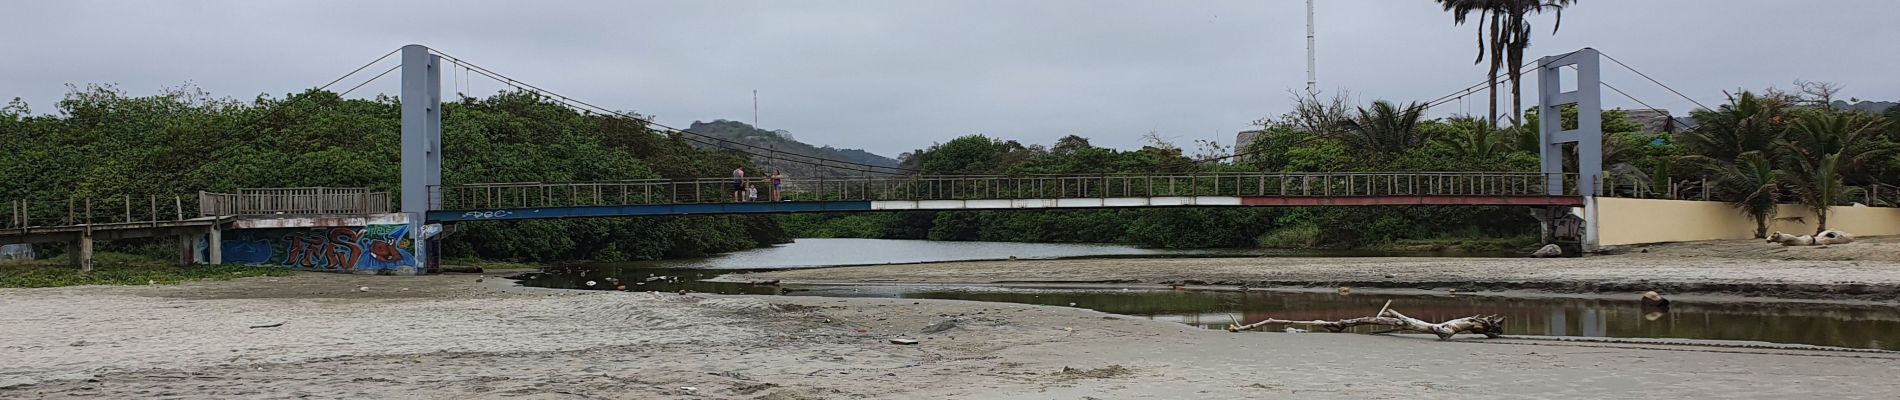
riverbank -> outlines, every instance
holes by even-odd
[[[720,280],[806,283],[1019,284],[1068,284],[1083,283],[1192,285],[1261,288],[1362,288],[1456,290],[1465,292],[1532,291],[1628,295],[1652,290],[1670,294],[1700,294],[1806,299],[1900,301],[1900,238],[1867,238],[1856,243],[1826,247],[1784,247],[1750,240],[1685,243],[1625,248],[1610,255],[1552,259],[1420,258],[1289,258],[1279,257],[1097,260],[1085,259],[983,261],[791,270],[728,275]]]
[[[1388,396],[1435,398],[1694,398],[1854,397],[1899,390],[1900,354],[1821,351],[1796,346],[1762,349],[1678,345],[1654,341],[1618,344],[1515,339],[1442,342],[1418,337],[1333,334],[1229,333],[1073,308],[956,301],[688,295],[521,288],[501,279],[455,274],[409,277],[300,273],[290,276],[159,286],[0,289],[0,397],[282,398],[297,397],[406,398],[639,398],[684,397],[758,399],[899,398],[1210,398],[1277,397],[1357,398]],[[890,344],[895,337],[918,339],[917,345]]]

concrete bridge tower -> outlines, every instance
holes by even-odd
[[[400,211],[408,215],[414,255],[419,269],[427,269],[433,266],[438,258],[430,232],[425,230],[427,211],[440,207],[440,199],[431,192],[439,187],[441,179],[441,147],[440,56],[431,53],[426,46],[411,44],[401,48],[401,176]]]
[[[1549,196],[1565,195],[1564,144],[1576,143],[1578,173],[1573,184],[1584,201],[1581,246],[1583,251],[1595,251],[1597,246],[1596,211],[1595,199],[1602,170],[1602,146],[1600,60],[1599,52],[1591,48],[1584,48],[1570,53],[1540,58],[1538,62],[1540,159],[1541,172],[1545,174]],[[1575,105],[1577,112],[1577,128],[1568,130],[1563,127],[1560,108],[1565,105]],[[1569,67],[1575,70],[1575,90],[1563,91],[1562,69]],[[1558,221],[1558,209],[1545,216],[1547,230],[1552,221]],[[1567,207],[1561,212],[1569,213]]]

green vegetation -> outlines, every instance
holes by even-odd
[[[1359,108],[1344,94],[1325,99],[1314,93],[1296,98],[1295,112],[1259,122],[1259,135],[1233,159],[1195,162],[1226,153],[1205,142],[1198,157],[1187,157],[1179,147],[1153,138],[1140,150],[1094,148],[1085,137],[1070,135],[1047,147],[976,135],[964,136],[904,155],[902,165],[932,174],[1032,174],[1282,172],[1538,171],[1538,114],[1527,111],[1519,128],[1494,128],[1478,118],[1425,119],[1420,105],[1377,101]],[[1842,107],[1803,94],[1773,91],[1763,96],[1745,92],[1731,106],[1693,112],[1697,128],[1678,133],[1649,132],[1618,109],[1602,113],[1606,189],[1619,195],[1646,197],[1699,189],[1686,182],[1708,182],[1711,198],[1734,202],[1764,223],[1775,203],[1800,202],[1815,205],[1839,205],[1868,199],[1856,187],[1900,180],[1900,163],[1893,156],[1900,147],[1900,131],[1893,122],[1900,110],[1879,115]],[[1110,242],[1156,247],[1386,248],[1390,249],[1496,251],[1533,245],[1539,228],[1526,207],[1419,206],[1307,208],[932,212],[877,215],[798,215],[779,218],[789,231],[801,237],[834,237],[1047,242]],[[1575,108],[1563,108],[1558,122],[1571,129],[1577,125]],[[1575,173],[1574,149],[1565,164]]]
[[[1796,82],[1802,90],[1794,93],[1770,90],[1765,93],[1742,92],[1715,110],[1698,110],[1691,115],[1700,126],[1683,137],[1684,146],[1679,157],[1715,179],[1713,191],[1757,222],[1757,237],[1766,237],[1766,221],[1774,216],[1774,204],[1792,202],[1807,206],[1817,214],[1817,232],[1826,229],[1829,208],[1856,202],[1870,202],[1893,207],[1886,198],[1874,198],[1861,188],[1900,181],[1900,136],[1900,108],[1889,109],[1884,115],[1841,106],[1830,97],[1839,87],[1822,83]]]
[[[443,260],[442,264],[446,266],[467,266],[480,268],[486,271],[507,270],[537,270],[546,266],[546,264],[488,260],[469,257]]]
[[[103,252],[95,254],[93,272],[80,274],[64,256],[27,262],[0,264],[0,288],[25,288],[88,285],[126,285],[171,284],[188,281],[209,280],[225,280],[243,277],[266,276],[290,276],[294,271],[280,268],[263,268],[235,265],[195,266],[180,266],[173,262],[132,254]]]
[[[17,99],[0,109],[0,155],[0,200],[27,199],[38,215],[64,215],[66,203],[123,196],[195,199],[196,191],[230,191],[238,188],[319,186],[364,187],[396,193],[399,180],[399,104],[395,98],[345,99],[326,91],[307,91],[280,100],[263,97],[247,102],[212,97],[200,91],[180,89],[153,96],[133,97],[111,87],[91,86],[71,91],[52,114],[36,114]],[[561,182],[721,176],[738,164],[750,166],[743,155],[696,148],[684,139],[660,134],[639,121],[576,111],[530,94],[509,92],[443,104],[444,183],[509,182]],[[445,243],[445,256],[541,262],[588,259],[617,261],[692,256],[751,248],[790,240],[770,217],[632,218],[460,224]],[[108,249],[140,245],[138,240],[102,244]]]
[[[1518,67],[1524,64],[1524,54],[1531,44],[1532,30],[1529,18],[1532,14],[1554,13],[1555,18],[1552,28],[1553,35],[1560,27],[1563,9],[1575,4],[1577,0],[1435,0],[1444,10],[1453,14],[1456,26],[1464,24],[1474,12],[1478,15],[1473,24],[1477,29],[1478,55],[1474,63],[1489,61],[1487,76],[1489,100],[1487,126],[1498,126],[1497,84],[1500,70],[1504,71],[1511,87],[1512,110],[1523,110],[1521,90],[1522,70]],[[1512,127],[1521,126],[1520,114],[1512,113]]]

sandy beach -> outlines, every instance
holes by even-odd
[[[1438,340],[1426,337],[1307,333],[1231,333],[1074,308],[936,300],[658,294],[521,288],[504,279],[457,274],[405,277],[308,274],[163,286],[0,289],[0,398],[700,398],[723,399],[945,398],[981,399],[1266,398],[1890,398],[1899,391],[1900,354],[1787,346],[1739,346],[1693,341],[1574,342],[1525,338]],[[1717,268],[1718,262],[1618,256],[1625,264],[1656,263],[1663,271],[1703,273],[1692,279],[1748,280],[1743,271],[1790,276],[1856,274],[1812,280],[1858,280],[1886,286],[1900,277],[1884,264],[1803,264],[1769,268]],[[1503,260],[1474,267],[1512,277],[1538,270],[1568,279],[1597,279],[1618,264],[1585,259],[1550,261]],[[917,279],[923,267],[974,274],[975,269],[930,265],[880,267],[889,277],[872,278],[874,269],[839,268],[835,275],[866,279]],[[1368,266],[1345,269],[1353,275],[1404,269],[1378,260],[1363,260]],[[1061,274],[1021,271],[995,279],[1044,279]],[[1103,271],[1101,276],[1161,279],[1128,271]],[[1586,267],[1557,269],[1543,263],[1580,261]],[[1411,268],[1430,268],[1450,261],[1420,260]],[[915,345],[891,344],[891,338],[916,339]]]
[[[1727,241],[1668,244],[1618,249],[1617,254],[1576,258],[1533,259],[1523,258],[1297,258],[1275,257],[1219,258],[1011,260],[937,263],[789,270],[723,276],[721,280],[815,283],[954,284],[1078,284],[1167,285],[1266,288],[1321,288],[1458,290],[1465,293],[1522,291],[1620,296],[1628,298],[1652,290],[1664,293],[1802,299],[1888,301],[1900,300],[1900,238],[1874,238],[1851,244],[1827,247],[1786,247],[1753,241]]]

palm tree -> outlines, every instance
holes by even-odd
[[[1862,162],[1875,160],[1889,151],[1887,147],[1873,146],[1873,140],[1885,126],[1883,122],[1862,113],[1845,111],[1809,110],[1800,115],[1779,145],[1787,164],[1793,166],[1789,182],[1802,203],[1810,208],[1817,216],[1817,233],[1826,229],[1827,215],[1830,207],[1843,203],[1860,193],[1863,189],[1847,186],[1844,180],[1845,172],[1859,167]]]
[[[1473,12],[1477,13],[1478,56],[1473,64],[1482,63],[1489,59],[1489,67],[1487,71],[1489,102],[1487,121],[1493,126],[1497,126],[1497,86],[1499,69],[1509,67],[1508,78],[1512,87],[1512,119],[1514,127],[1521,125],[1521,72],[1518,68],[1523,64],[1523,54],[1531,44],[1531,25],[1528,18],[1531,14],[1554,12],[1556,16],[1553,33],[1560,27],[1563,8],[1575,4],[1577,0],[1435,0],[1444,10],[1454,14],[1454,25],[1463,25]]]
[[[1418,129],[1425,107],[1417,102],[1412,102],[1400,107],[1388,101],[1378,100],[1369,107],[1358,107],[1354,116],[1340,122],[1340,140],[1351,148],[1379,152],[1383,154],[1395,154],[1424,144],[1430,139],[1429,135]]]
[[[1755,238],[1765,238],[1767,234],[1767,222],[1776,215],[1777,195],[1784,180],[1782,171],[1777,170],[1767,156],[1759,151],[1750,151],[1742,154],[1732,162],[1713,159],[1701,160],[1704,168],[1714,180],[1713,190],[1719,193],[1718,197],[1726,199],[1736,208],[1756,222]]]
[[[1721,106],[1716,110],[1699,109],[1690,114],[1697,124],[1695,129],[1679,137],[1679,141],[1688,152],[1716,160],[1735,160],[1740,154],[1751,151],[1770,152],[1786,130],[1787,120],[1786,103],[1770,97],[1762,97],[1750,92],[1745,91],[1737,95],[1729,95],[1729,103]]]
[[[1577,0],[1510,0],[1499,2],[1505,7],[1502,16],[1507,34],[1498,42],[1503,45],[1508,61],[1505,65],[1509,67],[1508,78],[1511,85],[1512,109],[1512,119],[1514,127],[1521,125],[1521,116],[1523,111],[1521,91],[1522,71],[1519,66],[1524,65],[1524,52],[1531,44],[1531,25],[1528,19],[1528,15],[1553,12],[1555,16],[1552,31],[1553,36],[1561,26],[1562,12],[1565,7],[1575,4]]]
[[[1511,130],[1502,130],[1486,125],[1482,120],[1471,118],[1453,118],[1445,122],[1449,129],[1449,134],[1432,138],[1444,144],[1460,157],[1471,159],[1488,159],[1494,155],[1507,152],[1516,146],[1511,142],[1516,139],[1507,134]]]
[[[1795,171],[1790,174],[1787,181],[1797,195],[1799,202],[1814,212],[1817,218],[1816,234],[1827,229],[1827,218],[1831,207],[1844,201],[1860,193],[1860,188],[1846,186],[1839,171],[1841,154],[1826,154],[1810,163],[1804,160]]]
[[[1490,62],[1487,75],[1489,105],[1486,119],[1492,127],[1497,125],[1497,90],[1498,73],[1501,64],[1504,60],[1499,32],[1501,28],[1500,18],[1492,12],[1500,9],[1500,4],[1509,0],[1435,0],[1446,10],[1454,15],[1454,25],[1464,25],[1474,11],[1478,14],[1476,20],[1478,52],[1474,64],[1482,63],[1488,58]],[[1492,21],[1487,25],[1484,21],[1487,17]],[[1491,33],[1486,35],[1487,27]]]

